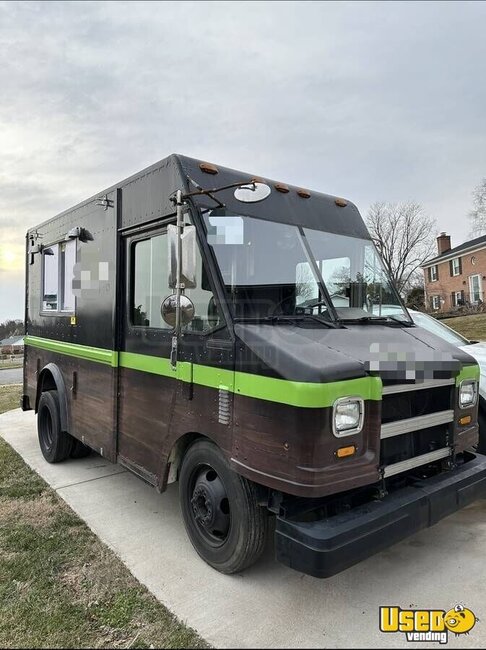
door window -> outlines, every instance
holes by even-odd
[[[133,270],[132,283],[131,320],[132,325],[169,330],[174,329],[163,320],[161,314],[161,306],[166,297],[172,294],[176,291],[169,287],[169,258],[167,238],[167,233],[165,232],[134,242],[132,252],[132,266]],[[208,275],[198,247],[196,253],[196,287],[184,291],[185,295],[194,303],[195,315],[192,321],[183,327],[184,331],[191,332],[206,332],[219,324],[221,320],[220,313],[210,286]]]
[[[172,291],[169,287],[169,277],[167,242],[167,234],[163,233],[135,242],[133,248],[133,274],[131,316],[132,325],[162,329],[173,329],[161,317],[161,305],[163,301]]]

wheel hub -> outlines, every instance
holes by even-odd
[[[193,515],[196,523],[202,533],[211,540],[220,542],[225,539],[229,531],[230,521],[229,502],[223,482],[214,470],[208,467],[200,468],[195,481],[190,502]]]
[[[210,496],[207,491],[202,485],[198,485],[194,491],[191,501],[194,514],[197,520],[200,521],[203,526],[208,527],[213,517],[213,508],[211,502]]]

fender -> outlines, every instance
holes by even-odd
[[[70,432],[70,420],[69,415],[67,391],[62,373],[54,363],[48,363],[41,371],[38,379],[36,396],[35,411],[37,413],[41,393],[45,390],[57,389],[60,408],[60,418],[62,431]]]

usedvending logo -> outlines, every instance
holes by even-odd
[[[431,610],[425,609],[402,609],[397,606],[386,606],[380,607],[380,631],[386,633],[403,633],[408,642],[434,642],[442,644],[447,644],[449,633],[453,633],[457,636],[469,633],[479,620],[472,610],[460,604],[447,611],[435,609]]]

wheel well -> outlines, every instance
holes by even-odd
[[[37,412],[40,398],[42,392],[52,390],[56,390],[57,386],[53,376],[50,370],[44,369],[41,373],[39,379],[37,387],[37,391],[35,405],[35,412]]]
[[[168,469],[167,474],[167,479],[166,483],[169,484],[177,481],[182,460],[189,446],[193,444],[198,439],[209,439],[208,437],[196,432],[189,432],[180,437],[175,443],[169,455],[167,462]]]
[[[40,398],[42,392],[53,390],[57,390],[58,394],[61,425],[62,431],[70,432],[69,420],[68,397],[63,376],[59,368],[54,363],[48,363],[42,370],[39,375],[37,386],[35,405],[35,412],[37,412]]]

